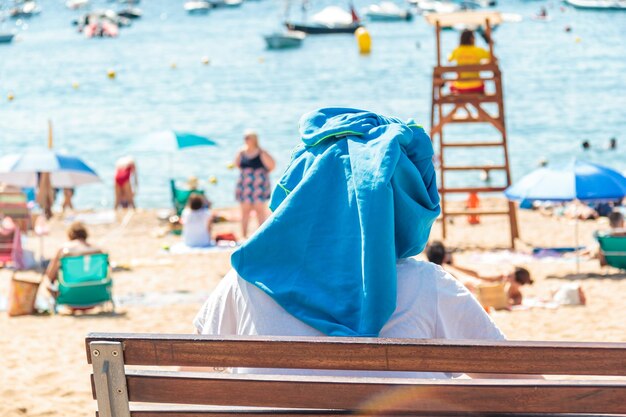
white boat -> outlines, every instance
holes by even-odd
[[[89,4],[89,0],[67,0],[65,4],[67,8],[71,9],[72,10],[76,10],[87,7]]]
[[[426,13],[452,13],[460,10],[460,6],[454,3],[445,1],[419,0],[412,0],[411,3],[416,5],[420,10]]]
[[[626,0],[565,0],[565,4],[566,3],[574,7],[579,9],[594,10],[626,10]]]
[[[305,32],[295,31],[285,31],[283,32],[275,32],[271,34],[264,36],[268,49],[282,49],[299,47],[302,43],[306,36]]]
[[[37,4],[33,1],[26,1],[20,5],[13,8],[9,10],[9,16],[13,18],[21,18],[30,17],[39,14],[41,10]]]
[[[212,6],[209,2],[205,1],[197,1],[188,1],[184,4],[184,8],[187,13],[192,14],[204,14],[208,13]]]
[[[364,12],[365,16],[372,21],[392,21],[411,20],[413,16],[411,12],[402,9],[394,3],[385,1],[378,4],[371,4]]]
[[[0,44],[4,43],[8,43],[12,42],[13,38],[15,37],[15,35],[11,33],[0,33]]]

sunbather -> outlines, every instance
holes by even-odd
[[[212,216],[210,210],[210,204],[201,194],[190,194],[187,205],[181,215],[181,222],[183,226],[182,235],[185,245],[192,247],[206,247],[211,245]]]
[[[218,285],[193,321],[198,333],[217,335],[372,336],[407,338],[486,339],[503,340],[504,336],[467,289],[437,266],[410,258],[423,250],[432,225],[440,210],[432,159],[433,151],[429,138],[417,124],[358,110],[331,108],[308,113],[301,119],[300,130],[303,142],[293,153],[291,163],[273,193],[271,205],[273,214],[258,232],[235,252],[231,259],[233,268]],[[416,376],[416,373],[395,373],[394,376]],[[430,377],[445,377],[441,373]]]
[[[52,295],[55,295],[57,291],[57,280],[60,267],[60,260],[64,257],[85,255],[99,253],[103,253],[100,249],[88,243],[88,233],[84,225],[79,222],[74,222],[69,227],[67,231],[68,241],[63,244],[49,264],[46,272],[46,276],[49,282],[48,288]]]
[[[475,292],[478,286],[488,283],[494,283],[503,282],[506,284],[505,288],[509,305],[518,305],[522,303],[523,297],[521,290],[521,286],[526,285],[532,285],[533,281],[528,270],[520,267],[516,267],[508,273],[494,276],[488,276],[482,275],[474,270],[453,263],[450,253],[446,250],[444,244],[438,241],[434,241],[427,246],[426,254],[429,261],[440,266],[465,285],[470,291]]]

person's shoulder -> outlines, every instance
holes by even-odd
[[[418,275],[424,277],[430,277],[435,279],[442,275],[445,275],[445,271],[438,265],[431,262],[419,260],[412,258],[406,258],[400,259],[396,263],[398,275]]]

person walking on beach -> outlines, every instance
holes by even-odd
[[[115,180],[115,209],[122,208],[135,208],[134,198],[138,185],[137,169],[134,161],[131,156],[121,157],[116,163]],[[131,185],[131,180],[132,178],[133,185]]]
[[[466,29],[461,33],[460,40],[460,45],[452,51],[448,58],[448,62],[455,62],[458,66],[469,65],[476,65],[481,63],[486,60],[490,59],[490,53],[483,48],[475,46],[475,36],[473,31]],[[455,94],[472,93],[485,94],[484,82],[477,80],[481,75],[477,72],[463,72],[459,74],[459,80],[452,83],[450,91]],[[464,79],[474,79],[470,81],[461,81]]]
[[[240,174],[236,189],[236,200],[240,203],[241,211],[242,238],[247,238],[250,213],[254,211],[258,221],[259,226],[265,221],[268,216],[267,202],[270,197],[271,191],[270,187],[269,174],[275,167],[275,162],[271,155],[259,146],[258,136],[255,131],[249,129],[244,132],[244,144],[236,156],[234,165],[240,169]]]

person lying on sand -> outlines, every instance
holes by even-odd
[[[88,243],[88,233],[84,225],[79,222],[74,222],[68,227],[67,234],[68,239],[57,252],[55,256],[49,264],[45,274],[49,282],[47,288],[54,297],[58,291],[57,279],[60,267],[60,261],[63,257],[84,255],[102,253],[100,249]]]
[[[232,254],[231,261],[233,268],[221,281],[196,316],[194,324],[198,334],[213,335],[347,336],[503,340],[503,334],[468,290],[446,272],[430,263],[411,259],[424,249],[432,225],[440,211],[430,139],[418,124],[355,109],[325,108],[306,114],[300,119],[300,131],[303,143],[294,150],[290,163],[272,194],[272,215],[254,235]],[[392,377],[450,378],[448,374],[434,373],[393,372]],[[264,371],[246,369],[247,373]]]
[[[504,282],[507,295],[508,302],[510,306],[521,304],[523,299],[521,287],[525,285],[532,285],[533,281],[528,270],[521,267],[515,267],[509,272],[501,275],[491,276],[480,275],[477,271],[453,263],[451,255],[446,249],[442,242],[438,241],[433,241],[426,247],[426,255],[429,261],[439,265],[466,286],[471,292],[475,293],[478,286],[488,283],[495,283]]]

